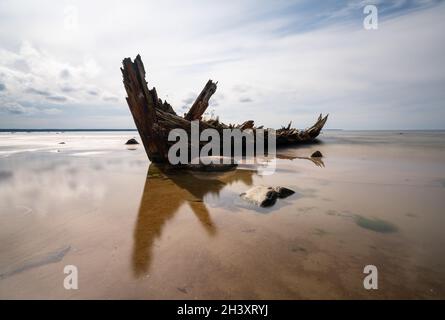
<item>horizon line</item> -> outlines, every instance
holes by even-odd
[[[99,131],[103,132],[110,131],[139,131],[135,128],[119,128],[115,129],[111,128],[4,128],[0,128],[0,132],[65,132],[63,131],[72,132],[76,131],[78,132]],[[445,128],[439,129],[345,129],[333,128],[331,129],[323,129],[323,131],[445,131]]]

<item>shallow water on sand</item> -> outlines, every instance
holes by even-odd
[[[368,132],[326,131],[318,144],[278,150],[277,171],[265,177],[246,167],[225,173],[167,172],[148,162],[142,146],[124,146],[125,141],[138,133],[132,132],[0,133],[0,298],[73,298],[244,299],[359,298],[445,298],[444,216],[445,192],[445,132]],[[253,186],[262,184],[292,188],[297,193],[267,209],[257,209],[241,200],[238,195]],[[64,265],[76,265],[79,273],[79,290],[64,290]],[[371,264],[378,267],[378,290],[363,289],[364,267]],[[320,150],[324,156],[321,163],[306,159],[314,150]]]

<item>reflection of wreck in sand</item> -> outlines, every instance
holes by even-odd
[[[305,157],[295,156],[291,156],[284,154],[277,154],[276,157],[277,159],[281,159],[292,160],[297,159],[308,160],[315,164],[316,166],[321,168],[325,167],[325,165],[321,157]]]
[[[246,170],[237,170],[221,173],[206,173],[201,175],[186,171],[178,170],[167,170],[152,163],[148,171],[134,233],[134,242],[132,260],[134,274],[138,277],[146,273],[150,266],[152,251],[155,240],[161,236],[163,227],[170,219],[174,217],[181,205],[187,203],[209,235],[212,236],[216,234],[217,228],[212,221],[211,216],[203,200],[206,195],[211,194],[218,196],[225,185],[240,181],[249,186],[253,183],[252,176],[254,172]]]

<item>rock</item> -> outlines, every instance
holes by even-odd
[[[284,187],[276,187],[275,190],[277,191],[279,199],[280,198],[285,198],[295,193],[294,191]]]
[[[65,144],[65,142],[61,142],[58,144]]]
[[[282,187],[276,187],[276,188],[264,186],[256,186],[239,195],[243,199],[251,203],[261,207],[270,207],[276,203],[277,198],[285,198],[296,192],[289,189]]]
[[[128,145],[132,145],[139,144],[139,143],[136,139],[132,138],[130,139],[124,144]]]
[[[317,151],[314,152],[311,156],[311,157],[315,158],[319,158],[323,157],[322,153],[321,152],[317,150]]]
[[[251,203],[262,207],[266,207],[274,205],[278,197],[278,193],[271,187],[261,186],[255,186],[240,195],[243,199]]]

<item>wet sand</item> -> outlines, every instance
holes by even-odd
[[[18,133],[0,133],[0,298],[118,299],[304,299],[445,298],[444,216],[445,192],[445,132],[369,132],[325,131],[319,144],[278,150],[277,173],[263,177],[251,167],[223,173],[169,172],[148,162],[142,146],[124,146],[125,141],[138,134],[134,132]],[[256,184],[291,187],[297,193],[280,201],[272,208],[259,209],[242,201],[238,195]],[[377,266],[379,273],[379,289],[374,291],[363,289],[363,267],[370,264]],[[76,265],[79,272],[79,290],[66,290],[63,285],[65,265]],[[306,158],[319,149],[325,157],[318,163]]]

